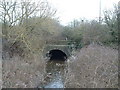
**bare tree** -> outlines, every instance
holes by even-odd
[[[4,42],[9,43],[9,40],[12,44],[10,45],[13,46],[19,38],[19,41],[24,43],[28,49],[32,51],[30,45],[29,38],[27,38],[28,32],[29,32],[35,28],[37,24],[38,24],[43,21],[40,21],[43,20],[47,18],[48,17],[53,17],[56,12],[56,10],[51,7],[47,1],[43,0],[38,1],[37,3],[30,1],[32,0],[25,1],[27,0],[22,0],[18,2],[17,0],[13,1],[7,0],[3,0],[5,1],[0,1],[0,19],[3,24],[2,32],[3,38],[3,46],[5,46]],[[37,17],[41,20],[39,20],[36,22],[34,22],[31,26],[29,23],[29,19],[35,17]],[[12,37],[14,38],[11,38]]]

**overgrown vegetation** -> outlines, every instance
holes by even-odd
[[[62,26],[57,18],[55,18],[56,10],[50,6],[48,2],[45,0],[41,0],[37,3],[35,3],[30,0],[26,1],[26,0],[17,1],[7,0],[2,0],[4,1],[0,1],[0,21],[2,24],[2,46],[3,70],[3,87],[37,87],[38,84],[43,82],[42,81],[45,73],[45,61],[42,57],[42,53],[44,48],[47,43],[56,42],[60,40],[70,41],[72,41],[67,44],[74,44],[75,48],[80,51],[81,47],[83,51],[75,55],[78,57],[74,63],[69,61],[68,66],[68,70],[70,71],[66,74],[66,78],[69,78],[70,82],[77,81],[73,84],[69,83],[69,80],[65,82],[66,87],[73,85],[73,87],[102,87],[102,85],[105,87],[117,87],[116,81],[114,82],[116,83],[111,84],[112,79],[116,80],[117,75],[117,73],[113,74],[113,73],[117,71],[116,64],[118,58],[116,58],[117,56],[117,50],[112,49],[107,49],[103,47],[96,45],[104,45],[110,46],[116,48],[118,47],[118,34],[119,36],[118,30],[120,30],[120,17],[120,13],[118,13],[118,8],[114,8],[114,10],[106,10],[104,13],[104,17],[100,22],[97,20],[74,20],[70,25],[66,26]],[[102,72],[97,72],[97,70],[102,69],[105,67],[104,71],[109,74],[110,73],[116,77],[114,77],[108,81],[107,82],[109,84],[104,84],[100,82],[96,78],[92,79],[95,81],[89,84],[93,86],[87,86],[87,79],[89,79],[88,75],[96,75],[93,77],[95,77],[99,74],[98,78],[102,78],[103,74]],[[84,75],[78,78],[79,80],[77,80],[77,77],[82,74],[81,73],[74,70],[79,70],[81,67],[85,69],[86,73],[90,69],[87,69],[91,67],[93,73],[89,73],[85,74],[84,69],[83,72],[81,71]],[[110,66],[110,69],[115,67],[116,68],[112,72],[107,72],[107,71],[109,67]],[[84,81],[83,85],[79,82],[82,82],[80,81],[84,76],[87,78],[83,80]],[[93,47],[95,46],[90,43],[96,43],[95,48]],[[106,64],[112,62],[111,64],[107,66],[105,66]],[[87,46],[90,45],[86,50],[84,46]],[[98,65],[99,63],[104,65],[100,66]],[[86,66],[85,64],[89,64],[91,66]],[[96,86],[100,83],[101,86]],[[69,77],[71,73],[73,76]],[[5,59],[9,59],[9,61],[7,60]],[[106,82],[102,81],[102,82],[106,83]],[[90,80],[92,80],[91,77]],[[70,77],[75,77],[73,78]],[[108,85],[106,86],[103,85]]]
[[[3,40],[3,56],[5,56],[7,51],[8,52],[10,57],[17,53],[21,56],[25,56],[27,54],[31,54],[38,53],[42,52],[44,46],[46,42],[50,42],[52,39],[56,40],[56,38],[60,40],[70,40],[75,43],[75,48],[77,49],[94,42],[96,43],[108,45],[112,45],[117,46],[118,38],[118,22],[117,13],[118,9],[116,8],[115,7],[113,11],[108,10],[104,12],[104,19],[99,22],[96,20],[87,21],[89,20],[84,20],[78,21],[80,20],[75,20],[69,25],[64,27],[60,24],[58,20],[54,18],[54,16],[56,12],[56,10],[51,7],[48,2],[42,1],[42,0],[37,3],[37,4],[31,1],[23,1],[19,2],[15,1],[14,2],[10,1],[5,1],[1,2],[0,1],[1,15],[1,19],[3,35],[2,34]]]
[[[108,10],[104,11],[104,18],[99,22],[96,20],[87,21],[89,20],[83,20],[77,21],[79,20],[74,20],[71,24],[65,27],[64,30],[63,35],[67,37],[70,40],[72,40],[76,42],[76,48],[80,48],[84,46],[85,45],[89,45],[89,44],[94,42],[95,43],[102,44],[110,46],[114,47],[113,46],[117,48],[116,46],[118,45],[118,27],[119,23],[118,25],[119,18],[117,18],[118,12],[117,14],[118,10],[116,7],[115,7],[113,11],[112,10]]]
[[[66,76],[65,83],[65,87],[68,88],[117,88],[119,87],[118,82],[118,61],[118,51],[109,47],[101,46],[96,44],[92,44],[87,47],[87,48],[85,47],[80,50],[81,51],[76,52],[75,56],[74,57],[76,58],[71,57],[68,62],[68,71],[65,76]]]
[[[43,0],[39,1],[37,4],[31,1],[23,1],[19,2],[15,1],[16,2],[9,1],[5,1],[5,0],[2,2],[0,2],[1,12],[1,18],[0,16],[3,26],[2,24],[2,28],[3,34],[2,32],[3,44],[3,56],[5,56],[7,51],[9,54],[11,58],[15,53],[19,54],[21,56],[29,54],[40,53],[44,47],[45,41],[59,35],[61,27],[57,20],[54,17],[56,10],[51,7],[48,3]]]

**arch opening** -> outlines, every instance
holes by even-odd
[[[62,51],[58,49],[53,49],[55,50],[48,51],[50,52],[45,55],[51,59],[49,60],[58,60],[63,61],[67,60],[67,55]]]

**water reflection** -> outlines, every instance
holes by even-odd
[[[53,61],[48,61],[46,64],[46,78],[45,76],[46,85],[43,87],[48,88],[64,88],[64,75],[66,68],[66,63],[67,62],[63,61],[51,60]]]

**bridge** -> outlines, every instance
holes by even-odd
[[[62,41],[57,41],[57,43],[53,42],[55,43],[49,43],[51,44],[47,43],[43,51],[43,56],[45,57],[49,57],[50,60],[54,59],[58,59],[65,60],[70,56],[71,56],[73,48],[74,48],[74,45],[69,42],[71,41],[64,41],[60,42]]]

